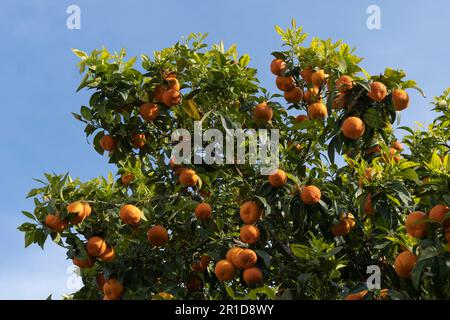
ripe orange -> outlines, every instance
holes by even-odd
[[[344,219],[339,222],[339,223],[332,226],[331,229],[332,234],[336,237],[339,236],[344,236],[348,234],[351,230],[351,226],[349,221],[346,219]]]
[[[45,221],[45,225],[50,229],[55,232],[61,233],[65,228],[66,229],[68,225],[68,222],[60,218],[59,214],[52,215],[50,214],[46,216]]]
[[[143,133],[133,133],[131,137],[131,142],[134,147],[139,149],[142,148],[146,145],[147,141],[146,135]]]
[[[246,224],[252,224],[256,222],[261,218],[262,212],[263,211],[259,204],[255,201],[247,201],[240,206],[240,217],[242,221]]]
[[[142,104],[140,107],[140,114],[143,119],[147,121],[152,121],[156,119],[159,113],[159,111],[157,105],[153,103],[147,103],[149,102]]]
[[[337,80],[336,81],[335,86],[336,84],[336,88],[340,93],[344,93],[349,90],[353,88],[353,78],[347,75],[343,75]]]
[[[315,85],[319,87],[323,85],[325,83],[327,76],[322,68],[318,70],[313,72],[311,76],[311,82]]]
[[[164,92],[162,96],[162,102],[168,107],[170,107],[178,105],[181,101],[181,93],[177,90],[173,89],[169,89],[165,91]]]
[[[121,181],[123,185],[128,186],[134,179],[134,175],[130,173],[125,173],[127,174],[122,174],[121,177]]]
[[[387,94],[387,90],[386,86],[382,83],[380,82],[372,82],[370,86],[370,90],[368,93],[369,98],[373,100],[378,102],[383,100],[386,98]]]
[[[315,102],[317,103],[313,103],[308,106],[308,114],[310,119],[322,119],[326,118],[328,114],[326,106],[323,103],[319,102]]]
[[[103,292],[105,296],[106,300],[117,300],[121,298],[123,294],[124,290],[123,286],[118,280],[114,279],[108,279],[103,286]]]
[[[73,264],[77,266],[82,269],[88,269],[93,267],[95,263],[95,261],[91,258],[89,256],[89,258],[85,260],[79,259],[76,257],[75,256],[72,260]]]
[[[159,292],[156,296],[163,299],[164,300],[173,300],[174,298],[175,297],[171,294],[166,292]]]
[[[233,265],[230,261],[224,259],[217,262],[215,268],[215,274],[219,281],[229,281],[233,279],[235,275],[236,271],[235,267]]]
[[[290,103],[297,103],[301,101],[303,97],[303,93],[302,89],[298,87],[295,87],[288,91],[286,91],[284,92],[284,96],[286,101]]]
[[[168,89],[172,89],[178,91],[179,91],[181,87],[180,86],[179,82],[176,77],[170,76],[166,78],[166,80],[168,84]]]
[[[393,142],[391,147],[395,149],[399,152],[402,152],[403,151],[403,147],[402,143],[397,140]]]
[[[182,173],[180,172],[185,169],[181,164],[175,164],[175,161],[172,157],[169,162],[170,169],[171,168],[174,172],[176,176],[178,176]]]
[[[271,120],[273,116],[273,111],[271,107],[265,102],[264,102],[257,104],[253,112],[253,119],[256,120],[265,121],[267,122]]]
[[[168,232],[167,231],[163,226],[159,225],[155,225],[149,229],[147,235],[147,239],[151,245],[156,246],[163,246],[168,242],[169,238]]]
[[[279,90],[283,91],[287,91],[291,90],[294,86],[295,82],[293,77],[289,76],[286,77],[282,76],[277,76],[276,79],[276,85]]]
[[[200,261],[200,265],[201,263],[202,268],[206,269],[211,261],[211,257],[207,255],[202,255]]]
[[[238,263],[237,257],[239,253],[243,250],[243,248],[237,247],[233,247],[229,249],[226,254],[226,260],[230,261],[233,264],[236,269],[241,269]]]
[[[207,203],[201,203],[197,205],[195,209],[195,215],[198,220],[205,220],[211,217],[212,211],[212,210],[211,206]]]
[[[87,212],[85,212],[85,206],[79,201],[75,201],[77,202],[73,202],[68,205],[67,205],[66,209],[69,214],[73,215],[73,217],[70,221],[74,224],[78,224],[82,222],[86,217]]]
[[[321,101],[321,96],[319,96],[319,88],[314,86],[315,87],[309,88],[304,92],[303,98],[307,103],[308,104]]]
[[[397,274],[400,278],[406,279],[410,279],[411,277],[411,273],[417,261],[418,257],[414,254],[409,251],[404,251],[398,255],[395,260],[394,267],[395,270]]]
[[[87,244],[87,251],[90,256],[98,257],[105,253],[107,248],[106,243],[104,239],[98,236],[94,236],[90,238],[89,237]]]
[[[249,249],[244,249],[239,252],[236,254],[237,265],[243,269],[246,269],[252,267],[256,264],[257,260],[257,256],[256,254],[253,250]]]
[[[450,210],[450,208],[444,205],[440,204],[439,204],[435,206],[429,211],[429,219],[431,219],[439,222],[442,223],[446,215]]]
[[[106,151],[114,151],[114,150],[116,147],[116,142],[114,138],[110,135],[105,135],[100,139],[99,144],[102,149]]]
[[[198,181],[198,177],[195,171],[191,169],[185,169],[181,171],[179,180],[182,185],[188,187],[192,187],[196,185]]]
[[[309,185],[309,186],[304,187],[302,191],[300,196],[302,201],[307,205],[312,205],[316,204],[320,201],[321,197],[321,192],[319,188],[313,185]]]
[[[83,205],[85,218],[88,218],[90,215],[92,211],[92,209],[89,203],[85,202],[82,202]]]
[[[140,209],[135,206],[130,204],[125,204],[127,205],[122,206],[119,212],[119,216],[122,221],[126,224],[133,226],[137,226],[140,222],[142,214]]]
[[[381,147],[379,145],[375,145],[375,146],[370,148],[366,150],[366,154],[369,155],[373,154],[374,153],[380,152],[381,151]]]
[[[407,233],[413,237],[420,238],[422,238],[426,236],[427,226],[427,224],[423,222],[428,217],[425,213],[420,211],[416,211],[409,214],[406,219],[405,224],[406,229]]]
[[[341,93],[337,95],[336,95],[332,103],[332,109],[337,110],[343,109],[347,107],[347,104],[346,97],[345,93]]]
[[[313,68],[309,66],[309,67],[304,68],[300,73],[301,77],[305,80],[306,83],[310,84],[312,83],[312,79],[311,79],[313,71]]]
[[[299,122],[297,123],[303,122],[308,120],[308,116],[306,115],[299,115],[295,118],[295,122]]]
[[[368,291],[366,290],[364,290],[359,292],[347,295],[344,300],[364,300],[364,297],[367,295]]]
[[[99,259],[105,262],[110,262],[114,260],[116,255],[115,256],[115,251],[113,247],[107,246],[106,250],[105,251],[102,255],[98,256],[98,260]]]
[[[268,176],[269,183],[276,188],[281,187],[286,184],[287,180],[287,176],[285,172],[283,170],[279,169],[274,173]]]
[[[190,292],[195,292],[201,290],[202,286],[202,282],[200,278],[196,276],[192,276],[187,282],[186,285],[186,289]]]
[[[360,118],[352,116],[347,118],[346,118],[343,123],[341,129],[345,137],[355,140],[358,139],[363,136],[363,135],[365,131],[365,124]]]
[[[286,68],[286,62],[281,59],[275,59],[273,60],[272,61],[270,67],[272,73],[277,76],[281,76],[283,70],[284,71]]]
[[[243,274],[243,278],[249,287],[250,286],[254,285],[262,281],[263,275],[261,271],[258,267],[252,267],[244,270]]]
[[[154,97],[157,102],[163,102],[164,87],[160,85],[159,85],[155,88],[154,93]]]
[[[241,227],[240,232],[240,238],[244,243],[253,244],[257,242],[259,240],[260,236],[260,231],[258,227],[254,225],[245,225]]]
[[[409,106],[409,96],[406,91],[405,91],[401,89],[394,89],[392,92],[392,99],[394,107],[396,111],[401,111],[405,109]]]
[[[372,196],[370,192],[367,196],[367,197],[364,204],[364,213],[369,216],[373,215],[375,211],[374,210],[372,203]]]
[[[370,181],[371,181],[373,174],[373,169],[371,168],[367,168],[365,171],[364,176],[359,177],[358,184],[358,185],[361,189],[365,180]]]
[[[355,227],[356,223],[354,215],[352,213],[348,213],[346,214],[341,214],[340,219],[342,221],[347,221],[347,222],[352,230]]]

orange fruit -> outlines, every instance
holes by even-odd
[[[364,290],[359,292],[347,295],[344,300],[364,300],[364,297],[367,295],[368,291],[366,290]]]
[[[191,169],[185,169],[181,171],[179,180],[182,185],[188,187],[192,187],[196,185],[198,181],[198,177],[195,171]]]
[[[82,222],[86,217],[85,206],[79,201],[75,201],[77,202],[73,202],[68,205],[67,205],[66,209],[69,214],[73,215],[73,217],[70,221],[74,224],[78,224]]]
[[[105,253],[107,248],[106,243],[104,239],[98,236],[93,236],[88,239],[87,246],[87,251],[90,256],[98,257]]]
[[[244,243],[253,244],[257,242],[259,240],[260,236],[260,231],[258,227],[254,225],[245,225],[241,227],[240,232],[240,238]]]
[[[195,209],[195,215],[198,220],[205,220],[211,217],[212,211],[212,210],[211,206],[207,203],[201,203],[197,205]]]
[[[103,291],[103,287],[106,282],[106,280],[103,273],[99,273],[96,278],[96,280],[98,287],[99,290]]]
[[[401,89],[394,89],[392,92],[392,99],[394,107],[396,111],[401,111],[405,109],[409,106],[409,97],[406,91],[405,91]]]
[[[394,268],[397,274],[400,278],[406,279],[410,279],[411,277],[411,273],[417,261],[418,257],[414,254],[409,251],[404,251],[398,255],[395,260],[394,264]]]
[[[334,237],[340,236],[344,236],[348,234],[351,230],[351,226],[348,220],[345,219],[345,220],[338,221],[340,222],[331,226],[331,231]]]
[[[181,164],[176,164],[174,159],[172,157],[169,162],[170,169],[171,168],[174,172],[176,176],[178,176],[182,173],[180,172],[185,169]]]
[[[106,250],[105,251],[102,255],[98,256],[98,260],[99,259],[105,262],[110,262],[114,260],[115,258],[115,251],[113,247],[107,246]]]
[[[179,91],[181,87],[180,86],[179,82],[176,77],[174,77],[170,76],[166,78],[168,85],[167,84],[168,89],[172,89],[178,91]]]
[[[168,232],[167,231],[163,226],[159,225],[155,225],[149,229],[147,235],[147,239],[151,245],[156,246],[163,246],[168,242],[169,238]]]
[[[411,212],[407,217],[405,223],[405,225],[407,233],[413,237],[420,238],[422,238],[426,236],[427,227],[427,223],[422,222],[427,219],[427,217],[426,213],[419,211],[414,211],[416,212]]]
[[[259,204],[255,201],[247,201],[240,206],[240,217],[242,221],[246,224],[252,224],[256,222],[261,218],[262,212],[263,211]]]
[[[231,247],[227,252],[226,256],[226,260],[230,261],[234,266],[235,268],[240,269],[242,268],[239,266],[237,257],[239,253],[243,250],[243,248],[237,247]]]
[[[322,68],[318,70],[313,72],[311,76],[311,83],[319,87],[323,85],[325,83],[327,76]]]
[[[364,204],[364,213],[369,216],[374,214],[375,211],[374,210],[372,203],[372,196],[370,192],[367,196],[367,197]]]
[[[340,93],[344,93],[349,90],[353,88],[353,78],[347,75],[343,75],[337,80],[336,81],[335,86],[336,84],[336,88]]]
[[[323,103],[319,102],[315,102],[317,103],[313,103],[308,106],[308,114],[310,119],[322,119],[326,118],[328,114],[326,106]]]
[[[243,278],[249,287],[250,286],[254,285],[262,281],[263,275],[261,271],[258,267],[252,267],[244,270],[243,274]]]
[[[59,232],[61,232],[68,227],[68,222],[60,218],[59,214],[52,215],[50,214],[46,216],[45,221],[45,225],[50,229],[55,232],[61,233]]]
[[[102,149],[106,151],[114,151],[116,147],[116,142],[114,138],[110,135],[105,135],[100,139],[99,144]]]
[[[378,102],[383,100],[386,98],[387,94],[387,89],[385,85],[383,83],[379,82],[375,81],[377,82],[372,82],[370,85],[370,90],[368,93],[369,98],[373,100]]]
[[[123,185],[128,186],[134,179],[134,175],[130,173],[125,173],[127,174],[122,174],[121,177],[121,181]]]
[[[229,281],[233,279],[235,275],[236,271],[235,268],[231,262],[227,260],[224,259],[217,262],[215,268],[215,274],[219,281]]]
[[[173,300],[174,298],[175,297],[171,294],[166,292],[159,292],[156,296],[163,299],[164,300]]]
[[[144,147],[146,145],[147,141],[146,135],[143,133],[133,133],[131,137],[131,143],[134,147],[139,149]]]
[[[156,119],[159,113],[159,111],[157,105],[153,103],[147,103],[149,102],[142,104],[140,107],[140,112],[139,112],[142,118],[147,121],[152,121]]]
[[[154,97],[157,102],[163,102],[164,87],[160,85],[159,85],[155,88],[154,93]]]
[[[202,255],[200,261],[200,265],[201,263],[202,268],[206,269],[211,261],[211,257],[210,257],[207,255]]]
[[[342,221],[347,221],[347,222],[352,230],[355,227],[356,223],[354,215],[350,213],[346,213],[348,214],[341,214],[340,219]]]
[[[373,174],[373,169],[371,168],[367,168],[365,171],[364,176],[359,177],[358,184],[358,185],[361,189],[365,180],[370,181],[371,181]]]
[[[286,68],[286,62],[281,59],[275,59],[271,61],[270,69],[273,74],[277,76],[281,76],[283,70],[284,71]]]
[[[343,93],[339,93],[341,94],[336,95],[332,103],[332,109],[337,110],[343,109],[347,107],[346,95]]]
[[[301,70],[300,74],[303,79],[304,79],[306,83],[310,84],[312,83],[312,79],[311,79],[313,71],[313,68],[309,66]]]
[[[88,269],[93,267],[95,263],[95,261],[91,258],[89,257],[88,259],[84,260],[74,257],[72,260],[73,264],[77,266],[82,269]]]
[[[435,206],[429,211],[429,219],[431,219],[439,222],[442,223],[446,215],[450,210],[450,208],[447,206],[440,204],[439,204]]]
[[[285,76],[277,76],[276,79],[276,85],[279,90],[283,91],[287,91],[291,90],[294,86],[295,82],[293,77],[291,76],[283,77]]]
[[[103,286],[103,292],[105,296],[106,300],[117,300],[121,298],[123,294],[124,290],[123,286],[118,280],[114,279],[108,279]]]
[[[168,107],[170,107],[178,105],[181,101],[181,94],[178,90],[174,89],[169,89],[165,91],[164,92],[162,96],[162,102]]]
[[[319,188],[313,185],[309,185],[309,186],[304,187],[300,195],[302,201],[307,205],[312,205],[316,204],[320,201],[321,197],[321,192]]]
[[[365,131],[365,124],[360,118],[352,116],[347,118],[346,118],[343,123],[341,129],[345,137],[355,140],[361,138]]]
[[[373,154],[374,153],[380,152],[381,151],[381,147],[378,145],[375,146],[370,148],[366,150],[366,154],[369,155]]]
[[[140,222],[142,215],[141,210],[135,206],[130,204],[125,204],[127,205],[122,206],[119,211],[119,216],[122,221],[126,224],[133,226],[137,226]]]
[[[195,292],[201,290],[202,286],[202,282],[200,278],[196,276],[192,276],[187,282],[186,285],[186,289],[190,292]]]
[[[306,115],[299,115],[295,118],[295,122],[299,122],[297,123],[303,122],[308,120],[308,116]]]
[[[266,121],[267,122],[271,120],[273,116],[273,111],[271,107],[265,102],[264,102],[257,104],[253,112],[253,119],[256,120]]]
[[[403,147],[402,143],[397,140],[392,143],[392,148],[393,148],[399,152],[402,152],[403,151]]]
[[[284,92],[284,96],[286,101],[290,103],[297,103],[301,101],[303,97],[303,93],[302,89],[298,87],[295,87],[288,91],[286,91]]]
[[[279,169],[274,173],[268,176],[269,183],[274,187],[277,188],[282,186],[286,184],[287,180],[287,176],[285,172],[283,170]]]
[[[252,267],[256,264],[257,260],[257,256],[256,254],[253,250],[249,249],[244,249],[240,251],[236,254],[237,265],[242,268],[245,269]]]
[[[306,100],[307,104],[310,104],[316,102],[318,102],[322,100],[321,96],[319,94],[319,88],[317,87],[311,87],[313,88],[308,88],[304,93],[303,98],[305,102]]]

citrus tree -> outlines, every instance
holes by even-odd
[[[142,55],[140,67],[135,67],[137,58],[126,59],[125,49],[115,54],[103,49],[89,53],[74,49],[83,78],[78,90],[86,89],[93,93],[89,100],[74,117],[82,122],[95,150],[117,166],[117,173],[84,182],[66,175],[46,174],[39,187],[31,190],[27,197],[34,197],[35,212],[22,212],[30,220],[18,228],[25,233],[25,246],[36,243],[42,247],[48,238],[67,250],[67,257],[81,269],[84,287],[70,297],[77,299],[440,299],[449,297],[450,185],[449,137],[450,115],[450,90],[435,100],[436,120],[426,129],[413,130],[403,126],[408,153],[395,136],[393,126],[410,103],[406,89],[421,89],[402,70],[386,69],[382,74],[370,76],[360,65],[361,59],[346,43],[314,38],[306,46],[307,34],[293,22],[289,29],[276,28],[283,41],[283,51],[274,51],[270,68],[280,92],[271,94],[259,84],[256,70],[248,66],[250,59],[248,55],[239,56],[234,45],[226,49],[222,43],[209,47],[204,43],[206,34],[192,34],[185,40],[150,56]],[[193,132],[198,123],[204,128],[216,128],[225,134],[233,129],[279,129],[279,168],[268,176],[259,174],[261,163],[179,163],[171,154],[175,143],[171,136],[178,128]],[[377,286],[369,286],[367,269],[376,265],[381,283]],[[193,158],[205,154],[194,149]],[[203,141],[203,149],[211,142]]]

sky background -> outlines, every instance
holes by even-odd
[[[383,72],[385,66],[407,70],[408,78],[415,79],[427,94],[427,99],[410,90],[411,105],[402,115],[402,125],[414,126],[416,121],[428,123],[433,119],[430,103],[432,97],[440,94],[450,83],[448,77],[450,66],[448,59],[450,44],[445,34],[450,28],[450,4],[449,0],[417,1],[298,1],[236,0],[220,1],[143,1],[130,0],[123,2],[102,1],[22,0],[3,0],[0,9],[0,37],[2,41],[0,52],[0,82],[2,123],[0,127],[0,166],[3,170],[0,184],[0,299],[44,299],[52,293],[55,299],[70,291],[70,261],[65,260],[65,252],[50,241],[46,243],[45,252],[35,245],[24,249],[23,234],[15,228],[26,220],[19,211],[33,209],[32,200],[25,199],[28,190],[38,185],[31,178],[41,178],[43,172],[69,173],[86,181],[114,169],[107,162],[107,158],[99,155],[86,143],[82,124],[72,119],[71,112],[78,112],[81,105],[88,102],[88,92],[75,93],[81,78],[75,66],[77,60],[69,48],[76,48],[86,51],[105,46],[111,51],[126,47],[130,56],[148,54],[171,45],[191,32],[209,32],[209,44],[223,40],[226,46],[237,43],[239,54],[248,53],[252,59],[250,65],[257,69],[262,85],[275,93],[274,78],[269,69],[271,59],[270,52],[279,50],[281,42],[274,30],[275,23],[285,28],[293,17],[312,36],[342,40],[357,48],[357,54],[366,58],[361,65],[371,74]],[[81,8],[81,30],[70,30],[66,28],[67,8],[72,3]],[[379,5],[381,12],[381,30],[369,30],[366,25],[368,5]]]

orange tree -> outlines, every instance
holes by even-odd
[[[260,86],[255,69],[248,67],[249,55],[238,56],[235,45],[225,49],[222,43],[209,48],[204,42],[206,34],[191,34],[185,41],[155,53],[153,58],[141,55],[141,68],[135,68],[136,58],[126,59],[124,50],[113,54],[104,49],[87,54],[75,49],[83,77],[79,90],[88,88],[92,93],[88,103],[74,117],[85,124],[85,136],[92,137],[94,149],[118,167],[117,173],[83,182],[68,175],[46,175],[41,186],[30,191],[28,197],[34,197],[35,212],[22,212],[30,220],[18,228],[25,233],[25,246],[35,243],[43,247],[48,237],[67,250],[67,257],[80,267],[84,287],[72,296],[76,299],[277,299],[432,299],[449,297],[449,186],[450,182],[449,139],[449,90],[434,102],[439,115],[426,131],[404,127],[409,154],[396,138],[392,126],[409,103],[407,88],[421,89],[400,70],[386,69],[383,74],[371,76],[359,66],[361,60],[346,43],[314,38],[305,46],[307,35],[294,22],[287,30],[275,27],[282,38],[284,51],[276,51],[270,66],[280,93],[272,94]],[[170,137],[176,129],[194,130],[194,121],[200,121],[203,127],[221,130],[275,128],[280,132],[280,168],[268,177],[260,174],[259,166],[246,163],[226,164],[177,164],[170,158],[174,143]],[[381,288],[367,288],[367,267],[374,265],[380,269]]]

